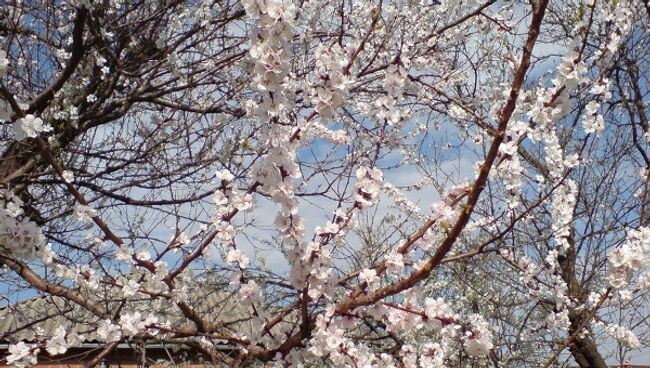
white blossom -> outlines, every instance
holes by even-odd
[[[63,354],[67,351],[69,347],[69,343],[66,339],[66,329],[62,326],[60,326],[55,329],[54,334],[48,341],[47,339],[46,347],[46,351],[51,355],[58,355]]]
[[[122,338],[122,334],[119,326],[113,324],[111,320],[106,319],[100,321],[98,325],[97,332],[97,336],[104,341],[109,342],[114,342],[118,341]]]
[[[70,183],[74,180],[74,176],[72,172],[73,171],[65,170],[62,173],[62,177],[65,182]]]
[[[16,139],[21,140],[27,138],[36,138],[40,133],[44,133],[52,131],[53,129],[49,124],[45,123],[42,119],[31,114],[28,114],[15,122]]]
[[[619,342],[625,346],[632,349],[637,349],[642,345],[634,333],[630,330],[622,326],[616,325],[611,325],[607,327],[607,332]]]
[[[357,181],[356,184],[356,194],[355,199],[357,204],[363,209],[371,206],[375,203],[379,196],[379,194],[383,180],[383,173],[377,168],[370,168],[363,166],[357,169],[356,174]]]
[[[136,281],[132,280],[128,280],[122,287],[122,295],[125,297],[131,297],[136,295],[137,294],[140,287],[138,283]]]
[[[489,328],[489,324],[483,318],[476,314],[472,314],[469,318],[471,322],[470,324],[473,331],[467,334],[466,333],[464,344],[468,355],[476,357],[486,356],[493,347],[492,338],[492,334]]]
[[[225,259],[228,264],[232,264],[237,263],[238,266],[242,268],[247,268],[249,260],[247,256],[240,251],[236,249],[230,249],[227,253],[226,257]]]
[[[359,279],[367,284],[372,287],[376,285],[379,281],[376,270],[372,269],[364,269],[360,272],[359,277]]]
[[[221,180],[228,182],[232,181],[235,177],[228,169],[223,169],[219,171],[217,171],[216,176]]]
[[[93,222],[93,217],[97,216],[96,210],[86,205],[82,205],[80,204],[75,206],[73,211],[75,216],[77,220],[85,224],[89,224]]]
[[[7,364],[15,365],[17,367],[26,367],[31,366],[36,364],[37,360],[37,354],[40,350],[40,349],[25,344],[25,343],[21,341],[16,344],[13,344],[8,347],[9,354],[6,359]]]

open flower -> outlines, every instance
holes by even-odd
[[[46,351],[51,355],[58,355],[63,354],[67,351],[69,346],[68,341],[66,341],[66,331],[63,326],[59,326],[55,331],[51,339],[48,340],[46,344]]]
[[[49,132],[54,129],[48,124],[44,123],[42,119],[31,114],[27,114],[22,118],[17,121],[14,126],[15,127],[16,137],[17,140],[22,140],[27,137],[32,138],[36,138],[40,133]]]

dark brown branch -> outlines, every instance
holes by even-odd
[[[74,27],[72,33],[72,39],[71,56],[62,72],[53,82],[53,83],[44,90],[36,97],[32,100],[26,113],[31,114],[38,114],[45,110],[49,102],[53,99],[55,95],[72,75],[85,54],[85,48],[83,44],[83,35],[88,12],[87,8],[81,7],[77,12],[74,22]]]

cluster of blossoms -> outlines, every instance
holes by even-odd
[[[262,190],[270,194],[275,202],[282,205],[282,213],[285,217],[296,212],[297,202],[293,195],[295,185],[291,182],[291,178],[300,176],[295,161],[295,150],[298,144],[290,139],[294,129],[283,124],[279,124],[280,120],[287,120],[286,116],[291,104],[286,95],[290,68],[288,62],[290,54],[290,40],[293,35],[293,24],[296,13],[296,9],[291,2],[280,0],[248,1],[244,3],[247,15],[257,21],[249,36],[252,44],[249,54],[254,62],[253,78],[262,100],[260,104],[249,100],[249,114],[257,118],[264,128],[262,139],[264,144],[271,148],[262,163],[257,166],[253,177],[261,184]]]
[[[545,158],[551,179],[557,180],[563,176],[566,169],[577,165],[577,156],[564,157],[564,152],[556,132],[556,123],[568,113],[571,107],[569,96],[582,80],[584,75],[587,71],[587,67],[581,59],[579,44],[577,39],[568,46],[568,51],[557,68],[556,78],[553,79],[553,86],[547,89],[543,88],[538,89],[536,94],[532,95],[535,101],[530,108],[529,115],[535,125],[535,129],[529,129],[528,136],[533,140],[542,140],[544,144]]]
[[[563,336],[570,328],[569,312],[571,304],[566,283],[558,273],[559,267],[558,256],[570,248],[569,240],[578,194],[578,185],[571,179],[565,177],[570,170],[579,164],[578,154],[565,155],[563,146],[556,132],[558,122],[570,113],[571,107],[570,98],[578,88],[589,83],[588,73],[590,69],[582,59],[582,49],[578,38],[568,45],[568,51],[557,69],[557,73],[551,88],[540,88],[535,92],[529,92],[518,100],[518,110],[527,110],[532,123],[531,128],[522,122],[510,124],[507,135],[509,140],[500,147],[501,153],[514,158],[506,161],[498,169],[505,181],[507,191],[521,186],[521,174],[523,169],[518,161],[517,148],[518,140],[527,137],[534,141],[542,141],[545,152],[546,167],[549,169],[547,178],[541,177],[537,180],[542,183],[548,178],[551,186],[555,188],[552,199],[552,224],[551,229],[558,248],[550,250],[545,258],[544,268],[528,260],[517,259],[507,254],[503,257],[521,271],[521,282],[532,287],[529,292],[532,298],[555,300],[557,310],[548,314],[544,321],[537,326],[531,325],[526,334],[532,336],[538,331],[551,331],[556,328]],[[604,128],[604,117],[597,113],[601,103],[592,100],[587,106],[582,119],[584,132],[600,134]],[[618,257],[614,253],[614,261],[610,260],[610,264],[615,263],[621,267],[615,267],[610,276],[610,283],[624,287],[629,278],[629,271],[636,266],[624,263],[627,256]],[[600,77],[590,91],[598,98],[610,98],[608,79]],[[601,54],[613,55],[617,47],[617,42],[603,45],[606,49]],[[621,17],[616,17],[620,23],[613,26],[624,32],[627,27]],[[584,35],[584,22],[578,22],[575,29],[577,34]],[[612,335],[626,339],[630,336],[618,329]],[[509,199],[509,205],[518,201]],[[623,249],[624,254],[631,249]]]
[[[125,280],[122,287],[121,292],[120,294],[125,297],[130,297],[138,295],[140,287],[139,283],[133,280]]]
[[[611,84],[611,79],[602,76],[593,85],[590,91],[596,98],[588,103],[585,108],[585,111],[582,117],[582,125],[585,132],[589,134],[594,133],[599,136],[605,128],[605,121],[603,115],[597,112],[601,105],[601,100],[606,100],[612,98],[612,93],[610,92]]]
[[[337,109],[342,105],[345,100],[349,83],[348,79],[343,70],[346,65],[345,51],[338,45],[331,46],[319,45],[315,51],[316,64],[310,85],[312,92],[311,93],[315,111],[319,114],[321,121],[326,122],[335,118]]]
[[[566,116],[571,109],[570,96],[580,86],[586,84],[589,80],[586,76],[589,68],[583,60],[580,36],[567,46],[567,53],[558,66],[556,76],[552,81],[552,86],[548,88],[539,88],[536,93],[527,93],[527,98],[533,98],[533,103],[524,102],[520,108],[529,109],[528,115],[533,123],[535,128],[525,128],[520,124],[516,124],[512,127],[518,137],[522,136],[518,131],[524,131],[531,140],[542,140],[546,155],[545,159],[551,186],[557,186],[552,199],[552,227],[553,235],[561,253],[569,248],[570,225],[573,221],[573,215],[578,189],[576,184],[573,180],[564,178],[565,174],[571,169],[579,164],[578,154],[566,155],[556,132],[556,123]],[[602,116],[597,115],[598,103],[592,102],[587,107],[587,111],[584,118],[586,122],[585,128],[587,132],[599,132],[603,129],[602,124]],[[606,95],[608,89],[606,81],[601,80],[593,93],[600,95]],[[510,155],[516,153],[516,146],[506,142],[501,149],[502,153]],[[574,28],[575,32],[583,37],[588,37],[584,34],[586,29],[584,21],[579,21]],[[559,291],[565,289],[564,283],[558,276],[553,282]],[[615,51],[618,46],[616,43],[605,46],[610,53]],[[628,29],[624,20],[616,26],[622,31]],[[521,168],[515,164],[514,170],[507,170],[521,172]],[[552,254],[550,258],[557,258],[557,252]],[[518,179],[511,183],[506,183],[518,185]],[[554,268],[556,261],[549,263]]]
[[[252,343],[262,342],[265,332],[266,319],[270,317],[270,313],[263,307],[263,297],[262,290],[258,284],[253,280],[248,280],[248,282],[241,284],[237,294],[241,301],[245,301],[242,305],[250,314],[250,318],[247,322],[250,332],[245,335]],[[263,341],[268,343],[270,341]]]
[[[22,201],[17,197],[11,193],[4,191],[0,193],[0,251],[5,252],[13,256],[24,258],[31,258],[35,256],[37,251],[44,247],[46,240],[39,226],[34,222],[30,220],[27,216],[23,216]]]
[[[308,139],[313,137],[322,139],[329,142],[333,144],[346,144],[350,142],[350,138],[344,130],[337,130],[333,131],[327,128],[323,125],[319,123],[315,122],[305,123],[301,128],[302,130],[303,139]]]
[[[292,79],[289,62],[294,23],[297,16],[297,8],[288,0],[269,0],[267,1],[247,1],[244,5],[247,15],[256,21],[255,26],[249,35],[252,45],[249,53],[254,61],[253,79],[262,100],[259,104],[249,100],[249,114],[257,118],[262,126],[260,141],[269,148],[264,159],[259,161],[253,170],[252,178],[260,185],[260,189],[268,194],[281,208],[275,220],[275,226],[288,246],[287,257],[292,266],[291,279],[295,287],[302,287],[310,269],[303,260],[309,252],[303,249],[304,221],[298,214],[298,202],[295,196],[296,185],[293,180],[301,176],[296,160],[296,151],[299,145],[301,127],[295,127],[288,124],[288,114],[292,105]]]
[[[573,220],[573,214],[576,203],[576,198],[578,190],[577,186],[573,180],[567,179],[564,184],[558,188],[554,194],[552,205],[552,216],[553,220],[552,227],[553,234],[557,244],[565,250],[567,250],[570,246],[568,239],[570,236],[570,225]]]
[[[567,53],[558,66],[556,76],[552,81],[553,86],[549,88],[539,88],[529,112],[530,117],[535,125],[535,129],[529,129],[529,137],[534,140],[544,140],[545,158],[551,179],[558,182],[567,170],[579,164],[578,156],[575,154],[564,157],[564,151],[555,132],[555,124],[569,112],[571,107],[569,96],[582,84],[590,82],[586,75],[589,69],[582,59],[580,37],[576,37],[574,41],[567,46]],[[617,30],[611,33],[609,42],[604,43],[593,57],[604,57],[604,64],[611,59],[621,43],[620,35],[628,32],[630,28],[629,18],[611,14],[602,14],[603,19],[615,19],[611,26]],[[576,201],[571,199],[575,192],[570,180],[560,186],[569,186],[559,190],[560,194],[554,196],[554,213],[560,216],[554,219],[554,231],[563,228],[565,224],[571,221],[572,215],[568,217],[569,207]],[[592,101],[587,107],[584,119],[585,131],[599,133],[604,127],[601,115],[597,114],[598,104]],[[601,77],[592,90],[594,94],[608,97],[609,81]],[[586,29],[586,20],[581,20],[575,25],[574,30],[576,34],[587,37],[584,33]],[[631,10],[625,7],[614,8],[602,7],[597,7],[593,11],[608,12],[623,12]],[[558,240],[566,235],[561,233],[556,236]],[[560,240],[560,244],[566,245],[564,241]]]
[[[300,261],[304,264],[303,272],[308,273],[307,286],[309,287],[308,294],[313,300],[317,300],[322,297],[330,299],[335,296],[336,288],[337,276],[333,269],[326,265],[331,261],[331,257],[327,248],[321,247],[319,243],[311,242],[305,248],[306,251]],[[301,284],[297,277],[305,277],[303,274],[293,274],[292,281],[296,284]]]
[[[609,325],[606,329],[609,335],[616,339],[620,343],[629,348],[634,349],[640,348],[641,344],[639,340],[632,331],[622,326],[616,325]]]
[[[509,208],[514,208],[519,205],[520,200],[519,197],[521,189],[521,178],[524,168],[517,152],[520,140],[524,139],[528,129],[527,124],[521,120],[508,125],[507,132],[507,137],[508,141],[502,144],[499,148],[500,152],[506,159],[498,166],[494,172],[495,176],[503,180],[507,194],[507,201]]]
[[[142,334],[148,334],[153,336],[159,333],[159,329],[153,327],[159,325],[166,326],[168,322],[160,324],[158,317],[151,313],[144,315],[138,311],[128,311],[121,314],[118,325],[109,319],[103,319],[98,322],[96,333],[101,341],[110,342],[120,341],[122,338]]]
[[[334,317],[332,308],[317,317],[316,326],[316,330],[312,338],[308,349],[309,353],[317,357],[327,357],[334,364],[338,366],[344,366],[350,363],[352,358],[358,362],[363,361],[367,362],[372,361],[373,357],[371,353],[362,347],[358,347],[353,340],[345,336],[346,328],[355,324],[354,320],[341,317]],[[355,353],[352,357],[347,354],[349,352]]]
[[[640,270],[644,265],[647,259],[647,253],[650,252],[650,228],[644,227],[637,229],[629,229],[625,243],[619,248],[615,249],[609,254],[608,259],[610,265],[609,276],[609,281],[610,285],[618,289],[622,289],[628,286],[635,271]],[[648,276],[645,276],[641,278],[643,280]]]
[[[378,200],[383,181],[383,174],[381,170],[377,168],[371,168],[363,166],[356,170],[356,176],[357,180],[355,186],[355,202],[358,207],[362,209],[370,207]]]
[[[476,4],[454,6],[424,0],[419,8],[408,3],[383,3],[378,9],[353,2],[342,5],[340,25],[312,9],[332,10],[327,2],[309,1],[297,8],[292,0],[243,0],[244,11],[253,22],[247,59],[221,82],[242,81],[236,93],[222,92],[230,108],[244,106],[248,118],[255,121],[246,140],[246,155],[229,155],[236,150],[225,149],[219,159],[230,160],[237,176],[225,168],[215,174],[221,184],[214,194],[215,211],[210,229],[225,261],[212,269],[208,252],[201,254],[183,248],[191,242],[185,233],[173,235],[166,250],[156,245],[116,245],[105,253],[130,267],[102,267],[103,257],[94,257],[89,265],[65,266],[48,246],[35,223],[22,219],[21,201],[9,195],[0,195],[0,250],[28,259],[41,245],[43,262],[56,274],[91,299],[107,287],[127,305],[137,299],[170,302],[199,327],[195,334],[188,328],[176,334],[209,350],[224,339],[247,361],[276,352],[276,367],[324,362],[333,366],[386,367],[446,367],[459,356],[486,357],[494,346],[494,334],[485,318],[425,293],[419,281],[440,271],[439,285],[447,282],[447,266],[461,259],[488,257],[494,246],[519,233],[519,218],[490,213],[502,197],[491,182],[461,183],[432,205],[429,218],[395,186],[384,181],[384,172],[373,165],[389,166],[393,157],[401,155],[401,165],[428,165],[428,154],[413,143],[433,133],[428,120],[437,120],[437,106],[450,105],[448,114],[463,130],[481,118],[482,102],[492,103],[479,85],[493,71],[485,70],[482,44],[470,58],[478,74],[472,79],[455,44],[467,43],[464,32],[478,30],[491,37],[490,27],[501,26],[505,44],[489,50],[490,37],[485,40],[488,59],[500,60],[500,46],[518,47],[517,35],[506,30],[519,24],[495,9],[464,18],[443,31],[439,27],[465,14]],[[521,189],[527,158],[520,154],[520,144],[528,138],[543,145],[548,174],[538,182],[549,181],[548,198],[552,198],[552,238],[557,246],[533,261],[505,250],[502,254],[527,290],[509,289],[527,296],[543,310],[539,324],[525,322],[520,331],[561,329],[564,337],[570,326],[569,311],[576,306],[561,275],[561,254],[569,249],[574,210],[580,198],[579,184],[568,177],[580,158],[571,144],[564,144],[558,123],[572,113],[571,99],[581,99],[581,87],[588,85],[591,68],[583,58],[584,50],[600,43],[579,42],[591,26],[578,20],[576,40],[569,45],[550,87],[543,81],[536,90],[520,93],[497,157],[493,173],[505,186],[508,209],[520,210],[522,198],[531,194]],[[247,229],[233,216],[255,209],[255,193],[272,201],[278,208],[274,224],[281,238],[278,248],[289,264],[288,282],[265,282],[266,269],[247,269],[251,262],[234,240]],[[237,291],[232,295],[246,315],[231,324],[221,318],[205,328],[193,318],[201,318],[201,305],[181,306],[202,276],[189,275],[197,271],[229,277]],[[93,331],[102,342],[115,342],[166,333],[155,315],[127,308],[117,318],[95,321]],[[381,216],[364,210],[377,205],[383,192],[393,201],[398,212],[408,216],[386,239],[370,244],[367,258],[353,235],[358,215]],[[610,255],[610,284],[627,297],[633,273],[643,269],[650,229],[629,230],[628,241]],[[80,102],[95,108],[104,101],[100,91],[67,93],[65,85],[53,100],[66,107],[48,109],[47,119],[28,115],[15,122],[17,140],[53,131],[46,121],[65,120],[79,113],[66,95],[81,95]],[[311,196],[307,177],[301,184],[302,169],[309,178],[314,167],[331,185],[316,198],[337,202],[335,213],[306,240],[304,219],[299,214],[299,198]],[[11,346],[8,361],[18,365],[32,364],[41,349],[52,355],[62,354],[83,339],[60,326],[47,341],[30,346],[22,342]],[[169,52],[176,29],[190,25],[182,22],[155,37],[155,45],[163,52],[159,60],[177,81],[202,82],[189,76],[192,65],[216,63],[211,56],[193,64],[181,49]],[[601,76],[590,91],[595,96],[582,115],[583,132],[599,134],[605,129],[600,100],[608,99],[610,80]],[[335,145],[349,144],[355,138],[341,167],[330,157],[312,166],[300,149],[322,140]],[[626,30],[610,13],[604,17],[615,29],[598,55],[612,58]],[[211,26],[218,6],[206,3],[187,11],[201,27]],[[236,37],[222,37],[222,47],[201,44],[198,56],[212,48],[230,52],[226,43],[241,39],[241,28],[248,25],[237,16],[236,25],[217,24],[234,32]],[[640,346],[637,338],[625,327],[610,325],[607,331],[617,340],[632,348]],[[111,61],[95,53],[94,72],[101,81],[112,78]],[[77,204],[72,214],[82,223],[98,222],[96,209]],[[513,93],[504,82],[492,110],[494,117]],[[385,331],[400,344],[387,355],[383,341],[367,342]],[[470,272],[461,272],[439,292],[448,296],[456,277],[473,289]],[[339,185],[372,151],[376,156],[357,169],[355,185]],[[433,172],[415,186],[420,190],[428,184],[444,186]],[[293,30],[305,23],[302,16],[328,26]],[[435,111],[425,120],[419,114],[413,127],[406,114]],[[511,228],[487,243],[481,237],[497,234],[504,223]],[[6,54],[0,50],[0,75],[7,70]],[[234,125],[243,124],[246,137],[249,121],[237,114]],[[196,103],[207,111],[214,93]],[[467,97],[466,77],[479,86]],[[331,131],[327,124],[338,118],[343,129]],[[0,121],[11,109],[0,101]],[[68,170],[61,177],[69,184],[76,179]],[[640,278],[642,285],[650,284],[650,272]],[[251,81],[255,97],[243,102],[251,93],[246,83]],[[163,257],[178,269],[169,273]],[[396,225],[392,213],[381,220]],[[458,304],[468,303],[464,288]],[[589,298],[594,307],[603,293]],[[137,135],[144,139],[152,133],[145,129]],[[475,233],[477,240],[486,245],[473,249]],[[139,42],[134,38],[127,47],[134,50]],[[293,304],[286,313],[270,314]],[[407,233],[424,222],[414,236]],[[87,252],[104,250],[91,244]],[[268,296],[277,287],[287,290]],[[546,209],[544,201],[525,211],[538,207]],[[468,254],[456,253],[467,245]],[[338,43],[330,38],[340,32]],[[497,83],[485,83],[491,91]],[[361,26],[372,20],[369,30]],[[341,258],[349,251],[355,257]]]
[[[402,100],[405,87],[407,83],[407,70],[404,64],[409,64],[403,62],[399,64],[391,64],[387,69],[384,78],[384,88],[386,89],[387,95],[379,98],[375,101],[375,106],[377,109],[377,119],[385,119],[389,124],[396,125],[403,116],[396,105]]]
[[[337,275],[333,268],[330,267],[331,259],[331,255],[329,249],[323,245],[331,240],[336,243],[345,236],[345,232],[353,223],[353,219],[346,217],[349,215],[338,209],[334,221],[330,221],[323,227],[318,226],[314,228],[315,235],[315,239],[311,241],[303,243],[298,254],[297,263],[292,269],[291,278],[292,284],[307,287],[309,296],[315,300],[324,297],[330,299],[334,297],[336,289]]]
[[[94,269],[91,269],[89,265],[82,265],[74,267],[74,279],[75,283],[85,289],[93,290],[97,290],[99,287],[99,278],[97,274]]]
[[[96,332],[100,339],[107,342],[114,342],[118,341],[122,338],[122,334],[119,326],[114,324],[111,320],[107,319],[101,320],[98,324],[98,328]]]
[[[355,217],[352,211],[345,211],[339,207],[334,213],[333,221],[329,221],[323,226],[318,226],[314,228],[315,240],[305,243],[302,248],[303,252],[300,261],[302,266],[301,270],[304,274],[295,273],[291,275],[294,278],[308,276],[309,295],[315,300],[323,296],[330,299],[334,297],[337,278],[336,272],[329,266],[331,259],[329,249],[322,246],[329,241],[337,244],[343,239],[347,231],[355,227]]]
[[[421,308],[417,308],[416,293],[408,293],[407,298],[400,304],[382,303],[356,311],[360,315],[385,322],[387,331],[398,335],[418,333],[440,335],[440,341],[436,343],[412,345],[406,340],[401,351],[395,357],[384,354],[376,354],[349,337],[346,332],[358,325],[359,319],[354,316],[337,316],[333,313],[334,307],[330,305],[326,308],[325,312],[317,317],[317,328],[310,341],[308,351],[315,356],[320,358],[325,357],[338,366],[352,365],[359,366],[373,366],[379,364],[388,367],[443,367],[447,357],[459,348],[457,342],[461,341],[467,353],[473,357],[484,357],[493,347],[493,337],[486,321],[476,314],[469,315],[465,324],[461,321],[461,317],[441,298],[425,298]],[[364,270],[362,278],[370,282],[377,277],[371,270]],[[459,334],[461,330],[465,330],[465,334]]]
[[[304,287],[309,285],[309,295],[315,299],[323,296],[332,297],[335,289],[336,275],[333,269],[327,266],[330,261],[329,251],[321,245],[330,241],[337,242],[343,238],[347,230],[353,227],[355,223],[352,210],[356,208],[363,209],[370,207],[378,200],[383,182],[383,173],[377,168],[370,168],[363,166],[356,170],[357,181],[355,187],[355,207],[349,211],[345,211],[339,208],[335,212],[333,220],[328,222],[325,226],[315,228],[315,241],[304,242],[293,252],[289,253],[289,259],[293,266],[291,273],[292,284],[297,287]],[[375,270],[366,270],[371,273]],[[303,230],[305,226],[301,223]]]
[[[429,342],[420,346],[412,344],[404,345],[401,349],[403,366],[408,368],[431,367],[445,367],[445,356],[442,344]],[[390,356],[387,355],[382,357],[385,362],[384,366],[391,367],[400,366],[393,362]]]
[[[82,343],[84,339],[83,335],[80,335],[73,331],[68,332],[64,326],[59,326],[54,330],[53,335],[47,342],[45,346],[46,350],[50,355],[54,356],[64,354],[71,347],[77,346]]]
[[[263,105],[270,107],[278,101],[273,101],[277,92],[282,93],[284,80],[289,74],[288,60],[290,55],[290,48],[288,43],[293,35],[293,24],[298,9],[289,1],[283,0],[272,0],[260,1],[250,0],[243,3],[248,16],[257,20],[256,28],[252,30],[250,37],[252,44],[250,51],[250,55],[254,60],[253,80],[258,90],[268,92],[264,99]]]
[[[465,348],[468,354],[475,357],[486,356],[493,347],[492,338],[493,340],[492,332],[489,327],[488,322],[483,319],[484,318],[477,314],[473,314],[469,316],[469,323],[472,327],[472,331],[468,331],[465,336],[464,339]]]
[[[434,202],[431,206],[432,214],[432,218],[441,229],[446,230],[450,224],[453,224],[456,220],[460,212],[455,206],[455,205],[459,198],[468,193],[471,188],[466,182],[462,182],[453,186],[447,190],[443,200]],[[432,245],[437,236],[435,232],[430,229],[423,239],[425,244],[426,249]]]
[[[594,101],[590,101],[585,108],[585,113],[583,114],[582,121],[583,127],[586,133],[593,133],[600,134],[605,128],[605,123],[604,119],[602,115],[598,113],[599,106],[598,102]]]
[[[147,327],[154,324],[158,322],[158,318],[150,312],[145,318],[141,313],[137,311],[123,313],[120,317],[120,326],[123,333],[127,336],[133,336],[147,331]],[[150,332],[155,334],[157,330],[151,328]]]
[[[291,143],[289,133],[284,126],[274,125],[269,128],[269,138],[272,147],[263,161],[256,169],[254,178],[261,184],[261,189],[269,194],[274,202],[280,205],[280,210],[274,222],[277,229],[287,243],[296,246],[301,242],[304,235],[304,220],[298,214],[298,201],[295,195],[296,183],[292,180],[301,176],[298,166],[295,161],[297,143]]]
[[[247,268],[248,260],[245,255],[235,248],[231,241],[235,238],[236,230],[228,221],[223,220],[231,214],[238,211],[247,212],[251,211],[254,207],[254,199],[251,193],[239,191],[234,185],[233,181],[235,177],[229,170],[224,169],[217,172],[216,175],[221,181],[221,189],[216,191],[213,197],[216,207],[216,214],[214,218],[213,225],[218,232],[216,238],[220,241],[222,245],[232,245],[225,252],[225,259],[228,264],[232,264],[237,263],[240,268]],[[185,242],[189,242],[188,238]]]
[[[37,364],[37,356],[41,349],[36,346],[28,345],[21,341],[15,344],[10,345],[8,350],[10,354],[6,357],[7,364],[15,365],[15,366],[20,368],[24,367],[28,367]]]
[[[152,261],[150,252],[145,248],[141,248],[137,250],[127,246],[122,245],[115,248],[113,256],[117,260],[130,265],[130,277],[120,277],[115,286],[114,292],[126,297],[141,296],[140,292],[146,291],[152,293],[167,294],[173,291],[170,295],[172,299],[183,298],[184,294],[184,287],[183,283],[179,281],[179,285],[171,291],[168,284],[163,281],[168,272],[167,263],[161,260]],[[79,266],[75,269],[71,270],[64,270],[67,279],[72,274],[74,279],[82,286],[96,289],[100,282],[95,273],[87,269],[86,266]],[[142,264],[147,264],[146,273],[142,266]],[[134,281],[136,279],[142,279],[138,282]]]
[[[28,367],[36,364],[38,355],[43,347],[49,355],[54,356],[65,354],[69,348],[78,346],[84,341],[84,337],[73,331],[69,331],[63,326],[59,326],[53,331],[51,336],[43,336],[41,331],[36,332],[38,339],[46,339],[45,343],[26,344],[25,342],[21,341],[9,346],[9,354],[6,358],[7,363],[19,367]]]

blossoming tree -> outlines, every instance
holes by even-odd
[[[18,314],[22,300],[49,295],[87,314],[85,321],[45,331],[34,328],[34,340],[13,338],[6,361],[21,366],[33,365],[43,353],[57,357],[91,337],[105,344],[87,365],[96,365],[122,342],[141,340],[190,345],[220,365],[375,367],[547,366],[605,367],[608,356],[624,361],[630,350],[647,346],[650,232],[650,132],[647,120],[650,6],[641,0],[531,1],[298,1],[278,0],[212,1],[55,0],[49,3],[4,0],[0,9],[0,149],[0,258],[4,304]],[[208,307],[201,301],[214,292],[223,297]]]

